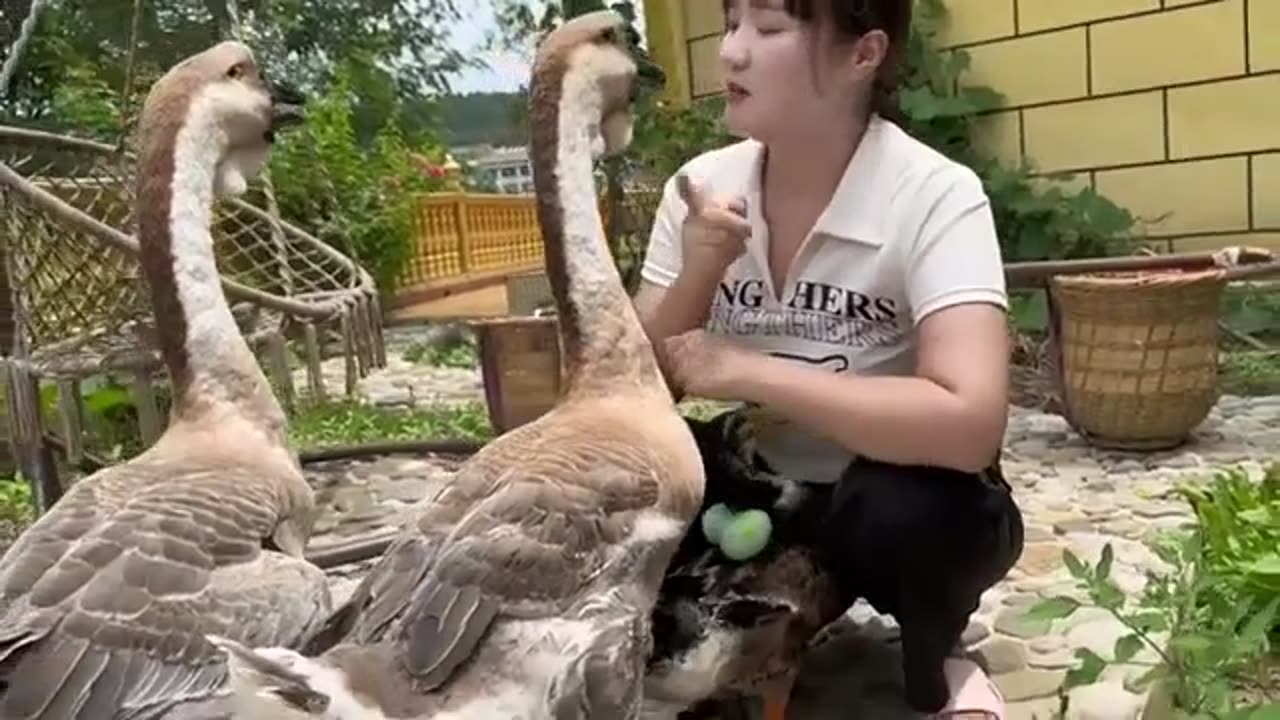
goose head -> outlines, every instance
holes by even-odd
[[[143,108],[140,132],[144,139],[162,144],[173,138],[163,130],[181,126],[185,131],[203,133],[220,157],[215,170],[214,193],[220,196],[241,195],[247,188],[248,180],[259,173],[267,160],[278,129],[303,121],[303,98],[294,88],[267,80],[248,46],[234,41],[224,41],[173,66],[152,86]]]
[[[535,91],[562,92],[561,102],[549,103],[555,107],[567,101],[567,108],[574,116],[589,120],[593,157],[618,154],[630,144],[634,126],[633,105],[645,89],[663,85],[665,81],[663,71],[639,52],[638,36],[617,11],[603,10],[583,14],[570,19],[548,34],[539,45],[533,64],[531,88]]]

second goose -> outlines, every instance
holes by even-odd
[[[286,419],[257,363],[238,330],[221,289],[209,224],[215,196],[240,194],[266,161],[276,129],[301,118],[298,97],[269,88],[246,46],[227,41],[173,66],[151,89],[141,114],[136,203],[143,271],[150,287],[161,350],[174,389],[170,426],[154,445],[133,459],[80,480],[11,547],[0,562],[0,718],[105,719],[219,717],[227,688],[226,656],[205,636],[212,632],[251,645],[294,645],[331,609],[324,573],[301,559],[313,523],[314,497],[286,440]]]

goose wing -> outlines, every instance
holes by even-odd
[[[390,642],[420,691],[438,687],[470,656],[493,619],[500,615],[533,618],[555,615],[567,609],[593,581],[614,569],[627,575],[649,570],[656,585],[670,552],[649,553],[655,546],[672,549],[685,529],[684,522],[664,513],[663,485],[653,468],[662,467],[655,452],[617,443],[591,443],[551,429],[535,443],[526,433],[518,443],[506,439],[531,425],[493,442],[461,469],[451,484],[419,506],[415,522],[393,543],[353,595],[304,651],[318,653],[343,640],[361,644]]]
[[[205,638],[206,633],[224,634],[247,644],[294,644],[330,609],[323,574],[308,564],[261,548],[280,520],[280,502],[268,483],[244,470],[185,467],[156,461],[110,468],[78,483],[51,512],[42,517],[0,564],[0,718],[153,718],[178,705],[207,702],[220,694],[226,671],[224,655]]]

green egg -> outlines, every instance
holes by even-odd
[[[759,553],[767,544],[770,538],[772,528],[770,516],[764,510],[752,509],[737,514],[722,531],[719,544],[721,549],[727,557],[739,561],[748,559]]]
[[[706,510],[702,515],[701,524],[704,535],[712,544],[719,544],[724,529],[734,517],[734,512],[723,503],[717,503]]]

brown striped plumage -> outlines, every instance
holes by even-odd
[[[326,579],[300,556],[313,526],[314,499],[293,453],[283,444],[283,415],[235,326],[218,288],[210,241],[197,225],[200,204],[212,201],[215,179],[234,155],[237,172],[252,173],[268,147],[276,107],[245,46],[224,42],[177,65],[155,84],[140,117],[141,157],[137,213],[144,271],[152,290],[162,351],[174,385],[174,409],[169,428],[154,445],[135,458],[81,479],[9,549],[0,562],[0,719],[41,718],[60,720],[188,719],[225,717],[228,690],[226,656],[207,636],[221,634],[249,645],[294,645],[331,610]],[[183,165],[173,147],[190,127],[205,128],[214,138],[186,133],[188,156],[208,159],[209,167]],[[191,354],[191,343],[217,347],[233,364],[221,367]],[[186,309],[179,287],[192,288],[211,304]],[[174,208],[183,208],[186,236],[174,238]],[[186,279],[178,277],[175,260],[185,260]],[[189,250],[206,257],[178,257]]]
[[[351,720],[388,717],[450,719],[635,718],[640,709],[644,667],[651,643],[650,616],[667,565],[701,504],[704,477],[697,445],[676,407],[607,250],[595,198],[590,162],[601,151],[620,150],[629,140],[629,109],[638,70],[619,14],[606,10],[573,18],[548,36],[538,50],[531,86],[532,149],[549,278],[557,299],[568,388],[551,412],[492,441],[460,468],[451,484],[415,507],[412,519],[350,598],[303,652],[313,657],[281,655],[279,683],[263,675],[262,653],[242,666],[246,700],[256,704],[262,689],[296,687],[299,675],[333,700],[330,708],[300,715]],[[299,716],[286,700],[274,708],[255,707],[249,718]]]
[[[262,476],[262,467],[155,456],[107,469],[81,481],[6,554],[0,574],[0,674],[5,684],[0,717],[84,718],[165,717],[163,712],[189,702],[200,704],[219,696],[226,671],[220,652],[204,638],[213,631],[256,645],[292,645],[329,611],[324,575],[303,561],[261,547],[287,516],[308,512]]]

